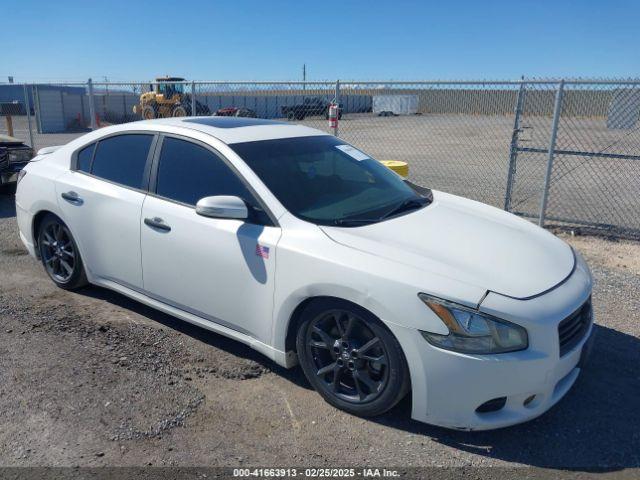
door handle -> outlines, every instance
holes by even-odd
[[[75,205],[81,205],[83,204],[83,200],[79,197],[77,193],[73,191],[68,191],[70,192],[63,192],[61,195],[62,198],[70,203],[71,203]]]
[[[167,232],[171,231],[171,227],[164,223],[163,219],[162,219],[158,217],[153,217],[155,218],[145,218],[144,221],[145,224],[153,228]]]

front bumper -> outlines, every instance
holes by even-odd
[[[8,184],[17,182],[18,175],[21,170],[28,164],[26,163],[14,163],[4,167],[0,171],[0,185]]]
[[[480,430],[500,428],[530,420],[542,414],[559,401],[569,390],[576,380],[584,363],[583,350],[587,356],[593,328],[593,320],[581,340],[561,357],[559,347],[558,324],[587,301],[591,293],[591,276],[583,260],[579,259],[575,270],[565,282],[543,295],[527,300],[520,300],[489,293],[479,310],[524,326],[529,333],[529,348],[523,351],[493,355],[469,355],[444,350],[430,345],[417,330],[393,325],[389,326],[403,347],[411,374],[413,404],[412,418],[426,423],[462,430]],[[505,406],[493,412],[479,413],[475,410],[486,401],[506,396]]]
[[[3,172],[1,173],[0,174],[0,185],[2,185],[12,183],[16,183],[17,181],[18,176],[18,172]]]

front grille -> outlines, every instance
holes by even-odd
[[[560,356],[563,356],[575,347],[584,337],[589,328],[592,318],[592,313],[591,298],[589,298],[580,308],[558,324],[558,329],[560,352]]]

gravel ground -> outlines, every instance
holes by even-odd
[[[290,466],[532,466],[556,469],[570,467],[579,471],[598,466],[615,472],[640,466],[640,244],[589,237],[563,237],[587,256],[595,277],[594,305],[597,317],[596,340],[590,365],[564,400],[541,418],[520,426],[489,432],[454,432],[410,421],[408,399],[380,419],[359,419],[330,407],[310,388],[299,369],[284,370],[243,345],[179,321],[106,290],[93,287],[74,294],[55,288],[37,262],[28,256],[18,240],[13,195],[0,195],[0,436],[0,466],[8,466]]]

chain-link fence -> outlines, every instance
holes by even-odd
[[[148,118],[194,115],[257,117],[300,123],[337,135],[378,159],[407,161],[410,177],[414,182],[488,203],[546,224],[596,229],[614,235],[640,238],[640,81],[399,82],[189,82],[169,77],[152,82],[0,85],[0,99],[3,117],[0,133],[9,132],[37,148],[64,143],[94,128]],[[330,125],[329,118],[332,104],[339,121]]]

